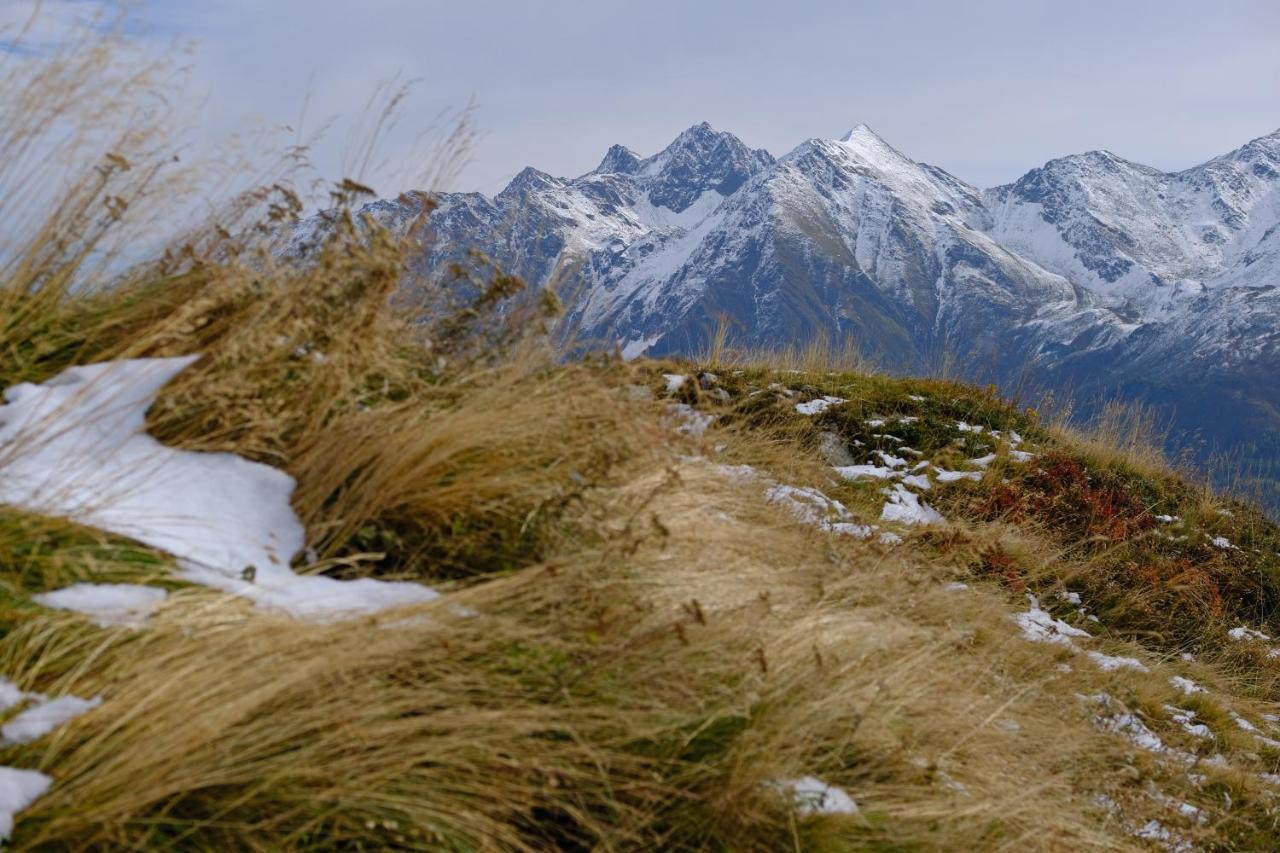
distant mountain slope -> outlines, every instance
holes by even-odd
[[[570,180],[526,168],[497,197],[441,193],[416,271],[431,282],[475,246],[537,287],[553,284],[569,306],[564,332],[579,341],[621,348],[626,356],[692,353],[727,319],[737,344],[768,347],[802,343],[818,334],[849,340],[890,371],[951,374],[1031,392],[1050,390],[1088,402],[1116,395],[1157,404],[1173,419],[1179,444],[1193,443],[1202,459],[1216,452],[1243,453],[1249,466],[1270,466],[1280,427],[1280,167],[1280,131],[1189,170],[1168,174],[1100,151],[1056,159],[1009,185],[981,191],[936,167],[914,162],[861,124],[840,140],[810,139],[778,159],[704,123],[683,132],[664,151],[645,159],[616,144],[593,172]],[[420,210],[420,196],[372,204],[365,210],[393,228],[403,226]]]

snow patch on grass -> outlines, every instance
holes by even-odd
[[[806,776],[793,780],[785,780],[774,784],[779,788],[789,790],[798,812],[803,815],[855,814],[859,811],[856,802],[843,790],[812,776]]]
[[[832,396],[825,396],[807,402],[796,404],[795,409],[798,413],[810,416],[819,414],[836,405],[846,402],[844,398]]]
[[[1021,629],[1025,638],[1032,641],[1071,646],[1075,637],[1090,638],[1090,634],[1054,617],[1040,607],[1038,600],[1034,595],[1028,594],[1029,606],[1028,612],[1015,615],[1014,619]]]
[[[1227,632],[1229,638],[1236,641],[1248,641],[1252,640],[1269,641],[1273,638],[1260,631],[1243,626],[1235,627]]]
[[[717,418],[713,415],[701,412],[685,403],[674,403],[667,406],[667,415],[670,421],[675,421],[674,431],[679,434],[685,435],[695,438],[701,438],[705,433],[706,429],[712,425]]]
[[[226,453],[198,453],[168,448],[144,433],[145,415],[161,388],[197,359],[193,357],[126,360],[72,367],[41,385],[23,383],[5,390],[7,405],[0,409],[0,502],[40,513],[63,517],[136,540],[177,557],[183,579],[247,598],[260,606],[305,618],[328,619],[428,601],[439,596],[433,589],[412,583],[391,583],[368,579],[342,581],[322,576],[299,576],[290,569],[290,561],[305,545],[305,531],[289,504],[295,481],[282,471]]]
[[[891,479],[897,476],[897,472],[887,467],[863,464],[859,465],[839,466],[834,468],[835,473],[844,479],[852,481],[871,479]]]
[[[33,596],[34,601],[47,607],[81,613],[87,616],[99,627],[126,626],[139,627],[155,609],[168,595],[164,589],[133,584],[105,584],[79,583],[62,589]]]
[[[47,791],[53,781],[50,777],[38,771],[0,766],[0,840],[8,838],[12,833],[16,814],[28,807]]]
[[[1114,671],[1126,669],[1142,672],[1149,672],[1148,668],[1137,659],[1130,657],[1111,656],[1095,651],[1088,651],[1087,654],[1102,671]]]
[[[889,498],[882,510],[881,517],[883,521],[897,522],[910,525],[925,525],[945,522],[945,518],[902,484],[898,483],[882,491]]]
[[[82,714],[99,706],[102,701],[100,697],[85,699],[73,696],[64,696],[52,699],[41,698],[36,704],[20,713],[1,727],[0,732],[6,744],[18,744],[27,743],[42,737],[59,726]]]
[[[1102,693],[1085,699],[1103,707],[1103,713],[1094,718],[1097,725],[1104,730],[1122,734],[1138,747],[1151,752],[1163,752],[1167,751],[1163,741],[1143,723],[1143,721],[1108,694]]]
[[[1189,710],[1183,709],[1170,705],[1165,705],[1164,708],[1172,720],[1180,725],[1188,734],[1201,739],[1212,739],[1212,732],[1206,724],[1196,722],[1196,712]]]
[[[983,474],[979,471],[963,472],[935,468],[934,473],[935,478],[941,483],[949,483],[962,480],[981,481]]]

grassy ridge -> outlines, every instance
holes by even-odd
[[[1131,849],[1184,842],[1208,849],[1275,849],[1279,761],[1273,708],[1280,664],[1269,641],[1231,637],[1241,625],[1275,635],[1279,532],[1256,511],[1179,477],[1145,441],[1141,421],[1113,414],[1085,434],[1045,422],[982,388],[872,375],[851,352],[802,351],[730,357],[722,341],[698,362],[627,362],[605,353],[563,363],[546,343],[554,301],[513,299],[521,285],[476,256],[458,279],[476,305],[411,324],[393,305],[407,247],[348,213],[362,188],[345,182],[320,249],[304,263],[284,262],[270,240],[299,210],[293,191],[270,183],[137,264],[136,226],[157,220],[145,128],[134,128],[63,193],[18,220],[31,228],[0,248],[0,386],[47,380],[69,365],[138,356],[200,355],[148,413],[148,430],[174,447],[236,453],[289,471],[316,572],[422,579],[446,593],[429,605],[324,625],[285,619],[173,578],[168,557],[63,521],[0,508],[0,673],[26,691],[103,697],[102,705],[38,740],[0,747],[0,764],[46,771],[55,785],[17,818],[14,849],[818,850]],[[907,447],[933,467],[977,474],[925,493],[946,523],[911,528],[880,521],[884,484],[838,478],[830,462],[874,463]],[[34,604],[33,595],[81,580],[154,584],[173,592],[142,630],[108,628]],[[16,151],[24,137],[15,117],[63,115],[97,92],[100,119],[129,91],[93,83],[107,59],[87,53],[61,58],[38,87],[22,80],[3,131]],[[902,541],[846,535],[796,516],[771,488],[815,489],[848,507],[845,524],[874,524]],[[816,814],[789,795],[789,782],[811,775],[843,789],[859,804],[855,814]],[[1027,616],[1030,592],[1053,618],[1093,635],[1074,644],[1030,642],[1015,618]],[[844,400],[813,416],[795,406],[826,394]],[[1139,664],[1102,669],[1089,651]],[[1210,734],[1195,734],[1173,715],[1189,712]],[[101,152],[101,123],[79,141]]]
[[[1233,711],[1255,720],[1275,694],[1274,660],[1222,633],[1269,608],[1275,557],[1258,555],[1276,529],[1243,506],[1225,506],[1167,472],[1045,427],[982,390],[941,382],[718,365],[592,363],[530,370],[528,359],[436,385],[450,402],[421,406],[419,432],[494,421],[545,395],[563,412],[608,410],[610,417],[583,421],[516,418],[500,445],[551,421],[566,465],[555,477],[532,479],[527,498],[545,514],[537,539],[515,548],[487,504],[450,496],[481,493],[498,472],[518,484],[511,454],[455,453],[439,505],[415,516],[366,516],[345,548],[374,537],[468,541],[446,562],[417,547],[331,564],[338,574],[394,571],[452,585],[446,600],[420,617],[387,616],[321,626],[278,620],[199,589],[180,590],[144,632],[105,630],[28,605],[10,608],[2,645],[7,674],[25,688],[105,695],[105,706],[44,740],[7,750],[6,762],[46,769],[58,784],[21,819],[17,847],[221,847],[327,849],[355,844],[421,849],[669,848],[800,849],[1128,846],[1149,819],[1201,844],[1266,848],[1275,806],[1260,774],[1280,759],[1233,724]],[[942,528],[900,529],[907,541],[895,548],[814,531],[765,501],[758,486],[722,474],[717,464],[748,464],[785,482],[818,486],[871,522],[881,501],[876,488],[834,480],[819,454],[822,433],[837,433],[852,453],[907,445],[950,467],[973,455],[1009,451],[988,429],[1023,431],[1038,460],[1020,466],[1002,455],[979,481],[940,486],[928,497],[952,519]],[[162,580],[164,561],[52,521],[10,514],[11,539],[44,543],[8,557],[1,571],[16,600],[74,577]],[[1023,609],[1022,593],[1078,592],[1102,622],[1091,625],[1064,604],[1057,611],[1100,636],[1095,648],[1141,658],[1151,673],[1099,672],[1064,648],[1025,642],[1009,617]],[[1099,726],[1083,696],[1107,690],[1173,746],[1229,761],[1186,770]],[[774,791],[777,780],[813,774],[847,789],[861,805],[856,816],[804,816]],[[702,439],[672,434],[663,373],[716,376],[682,385],[680,400],[718,419]],[[361,433],[351,458],[375,466],[404,458],[403,432]],[[1163,568],[1189,562],[1205,577],[1196,583],[1117,575],[1136,562]],[[1216,731],[1211,747],[1181,733],[1163,707],[1189,706]],[[625,446],[605,469],[576,465],[575,446]],[[825,393],[848,400],[813,418],[797,414],[794,402]],[[1154,537],[1156,514],[1181,514],[1186,541]],[[1167,682],[1177,672],[1210,689],[1187,703]],[[1213,533],[1242,544],[1225,557],[1206,550],[1197,538]],[[1160,798],[1195,807],[1213,819],[1185,820]],[[988,427],[987,434],[957,430],[957,421]],[[311,469],[296,468],[303,493]]]

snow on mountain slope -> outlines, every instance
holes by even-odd
[[[1177,173],[1166,173],[1099,151],[1054,160],[1017,181],[983,194],[989,217],[980,224],[1002,244],[1107,297],[1159,313],[1169,311],[1172,303],[1198,294],[1205,287],[1266,286],[1275,267],[1275,242],[1268,236],[1280,218],[1280,130],[1200,166]],[[1251,270],[1262,259],[1270,262]]]
[[[1001,348],[992,331],[1033,313],[1042,302],[1076,304],[1078,295],[1069,282],[1008,252],[965,221],[982,210],[978,191],[940,170],[914,163],[862,125],[840,140],[811,140],[754,174],[722,202],[680,222],[685,229],[622,246],[610,256],[595,256],[580,299],[571,304],[570,323],[602,340],[618,340],[634,355],[643,341],[656,352],[682,351],[698,345],[723,316],[733,320],[737,339],[760,345],[778,344],[823,331],[838,337],[851,333],[892,362],[920,368],[956,349],[965,358],[999,356]]]
[[[1280,387],[1271,379],[1280,368],[1280,130],[1194,168],[1170,174],[1100,151],[1054,159],[1011,184],[982,192],[936,167],[914,161],[861,124],[840,139],[810,139],[778,159],[704,123],[685,130],[662,151],[646,158],[615,144],[594,171],[568,180],[527,168],[493,199],[476,194],[441,194],[435,201],[406,293],[430,310],[432,288],[474,246],[536,288],[553,285],[568,307],[562,333],[585,345],[619,346],[627,356],[700,351],[717,326],[728,320],[732,340],[746,346],[785,347],[821,336],[850,341],[889,370],[951,374],[986,381],[1099,396],[1122,394],[1166,402],[1178,423],[1192,423],[1209,441],[1232,442],[1280,428]],[[422,212],[425,196],[411,194],[364,209],[392,229],[405,232]],[[294,248],[322,231],[314,221],[298,229]],[[1231,420],[1200,417],[1212,409],[1236,412]]]

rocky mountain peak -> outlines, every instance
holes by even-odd
[[[641,167],[641,158],[623,145],[615,144],[609,148],[601,162],[593,172],[599,174],[635,174]]]
[[[639,174],[651,178],[648,195],[651,203],[678,212],[683,211],[706,191],[713,190],[724,196],[730,195],[751,177],[773,163],[773,158],[767,151],[751,149],[733,134],[715,130],[708,122],[702,122],[682,132],[660,153],[642,162]]]

